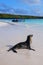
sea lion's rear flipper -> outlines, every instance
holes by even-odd
[[[14,49],[11,50],[16,53],[18,52]]]
[[[11,50],[16,53],[18,52],[14,49],[12,48],[8,49],[10,50],[6,50],[9,52]]]

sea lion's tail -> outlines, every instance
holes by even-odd
[[[16,53],[18,52],[14,49],[12,48],[8,49],[10,50],[6,50],[9,52],[11,50]]]

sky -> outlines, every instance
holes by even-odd
[[[0,13],[6,13],[15,14],[28,15],[32,15],[39,16],[43,16],[43,0],[0,0]]]

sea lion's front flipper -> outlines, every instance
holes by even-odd
[[[31,50],[35,51],[35,49],[29,48],[29,50]]]

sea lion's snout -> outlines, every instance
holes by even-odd
[[[28,35],[31,37],[33,37],[33,35]]]
[[[31,35],[28,35],[27,38],[32,37],[33,37],[32,33]]]

